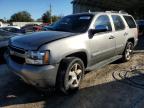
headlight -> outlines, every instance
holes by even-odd
[[[38,64],[36,65],[48,64],[49,62],[49,51],[28,51],[26,54],[26,63],[29,64]]]

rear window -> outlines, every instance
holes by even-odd
[[[124,18],[126,21],[130,29],[131,28],[136,28],[136,25],[132,17],[130,16],[124,16]]]

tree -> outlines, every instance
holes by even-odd
[[[6,22],[2,19],[0,19],[0,22]]]
[[[62,17],[58,16],[55,16],[57,15],[52,16],[50,11],[46,11],[42,16],[42,18],[41,18],[44,23],[49,23],[54,22],[60,19]]]
[[[60,16],[52,16],[52,21],[55,22],[61,18]]]
[[[42,21],[45,23],[51,23],[51,12],[50,11],[46,11],[42,16]]]
[[[26,11],[22,11],[17,13],[16,13],[11,16],[10,21],[13,22],[11,21],[20,22],[30,22],[34,20],[31,18],[31,14]]]

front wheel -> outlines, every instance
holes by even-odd
[[[133,50],[134,46],[132,42],[128,42],[126,45],[126,47],[123,54],[122,61],[125,62],[129,61],[132,57],[133,53]]]
[[[84,64],[82,60],[78,58],[74,57],[70,57],[65,59],[64,59],[61,64],[60,67],[58,74],[58,79],[57,81],[58,85],[57,85],[62,92],[66,94],[72,93],[78,90],[79,87],[84,74]]]

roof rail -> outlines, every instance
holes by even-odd
[[[120,10],[119,13],[124,14],[129,14],[123,10]]]
[[[104,12],[111,13],[118,13],[118,11],[106,11]]]
[[[111,13],[119,13],[124,14],[128,14],[128,13],[122,10],[118,11],[106,11],[104,12]]]

